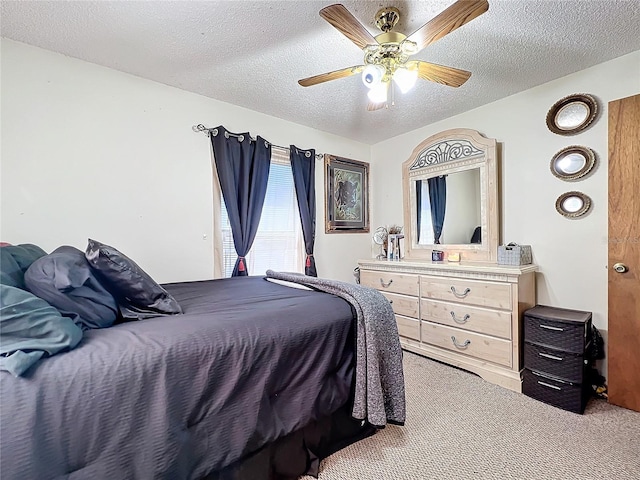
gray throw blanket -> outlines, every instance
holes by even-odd
[[[354,403],[352,415],[355,419],[368,421],[372,426],[383,428],[387,423],[404,424],[405,418],[405,393],[402,363],[402,354],[395,317],[389,302],[380,292],[370,288],[338,281],[318,278],[295,273],[284,273],[267,270],[267,277],[299,284],[338,296],[346,300],[354,307],[357,317],[356,340],[356,363]]]

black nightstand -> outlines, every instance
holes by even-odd
[[[524,360],[523,393],[538,400],[575,413],[583,413],[591,393],[587,377],[588,360],[586,354],[591,336],[592,313],[588,312],[538,305],[524,312]]]

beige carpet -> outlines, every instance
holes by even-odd
[[[407,421],[405,427],[389,426],[373,436],[338,452],[321,463],[319,480],[473,479],[564,480],[640,480],[640,413],[613,406],[602,400],[591,400],[584,415],[570,413],[491,384],[472,374],[405,352],[404,361],[407,396]]]

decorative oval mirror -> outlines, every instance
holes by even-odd
[[[552,174],[561,179],[569,181],[581,178],[588,174],[594,168],[596,161],[595,152],[587,147],[574,145],[564,148],[555,154],[550,163],[550,167]]]
[[[574,94],[563,98],[554,104],[547,114],[546,121],[548,128],[554,133],[561,135],[572,135],[580,132],[586,129],[593,121],[597,115],[597,102],[593,96],[586,94]]]
[[[577,218],[587,213],[591,206],[591,198],[581,192],[574,191],[561,194],[556,201],[556,210],[562,215],[568,218]]]

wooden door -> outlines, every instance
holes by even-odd
[[[609,402],[636,411],[640,411],[640,94],[610,102],[608,118],[609,179],[608,236],[609,240],[608,255],[609,268],[608,285],[608,380]],[[613,268],[616,264],[621,271],[626,267],[628,271],[619,273]]]

